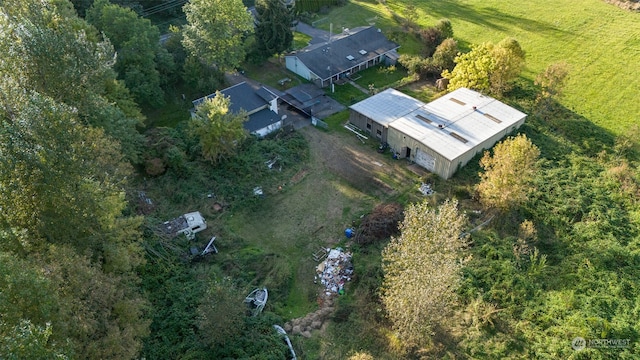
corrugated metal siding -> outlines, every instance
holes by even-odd
[[[415,155],[418,149],[428,154],[435,159],[434,170],[433,172],[441,177],[446,179],[450,177],[451,161],[447,159],[438,152],[412,137],[393,128],[388,128],[388,134],[387,141],[391,149],[400,154],[400,158],[405,157],[405,153],[402,153],[402,149],[409,148],[411,149],[411,154],[408,160],[413,161],[415,160]]]
[[[351,108],[349,122],[354,125],[360,129],[364,132],[371,135],[372,138],[379,140],[382,142],[387,142],[387,135],[388,131],[386,127],[382,125],[362,114],[352,109]],[[366,124],[370,124],[371,126],[369,129]],[[380,135],[377,133],[380,132]]]
[[[362,114],[352,109],[350,112],[349,122],[364,131],[366,128],[367,120],[371,120],[369,118]]]

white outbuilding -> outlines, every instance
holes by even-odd
[[[364,131],[371,134],[382,142],[386,142],[398,158],[406,158],[445,179],[450,178],[457,170],[465,165],[478,153],[491,147],[506,135],[514,131],[523,124],[527,115],[493,98],[467,88],[460,88],[426,104],[394,89],[388,89],[351,106],[350,122]]]

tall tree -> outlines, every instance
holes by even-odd
[[[244,60],[245,53],[242,42],[246,35],[253,31],[253,21],[251,16],[241,0],[192,0],[185,5],[183,9],[186,15],[187,21],[183,31],[183,45],[191,54],[207,65],[214,66],[219,70],[223,71],[235,68]]]
[[[196,111],[194,116],[189,123],[190,132],[199,138],[202,154],[204,158],[214,163],[234,155],[241,141],[245,139],[247,135],[246,131],[243,127],[243,123],[247,120],[247,116],[246,112],[232,113],[229,109],[230,100],[219,92],[211,99],[206,99],[203,103],[196,107]]]
[[[569,74],[569,65],[565,62],[559,62],[550,65],[541,73],[535,78],[535,85],[540,86],[540,91],[536,99],[536,104],[540,113],[545,117],[551,110],[553,102],[558,100],[557,98],[561,96],[566,81]]]
[[[108,41],[98,41],[99,37],[95,29],[82,20],[77,18],[70,3],[63,1],[33,1],[5,0],[1,11],[8,16],[0,16],[0,51],[2,55],[0,70],[3,74],[11,74],[18,87],[32,90],[74,108],[83,124],[104,128],[107,135],[119,141],[127,158],[133,161],[138,161],[141,136],[135,127],[141,123],[143,118],[137,106],[132,102],[127,89],[115,79],[115,74],[112,69],[115,60],[113,48]]]
[[[448,88],[451,91],[461,87],[465,87],[481,91],[486,91],[498,96],[510,89],[510,84],[520,73],[524,65],[525,55],[519,44],[515,39],[507,38],[502,41],[497,45],[490,43],[484,43],[480,45],[473,46],[470,52],[458,55],[455,59],[456,67],[451,71],[444,71],[442,76],[450,80]]]
[[[518,42],[513,38],[506,38],[496,45],[492,52],[495,61],[495,65],[490,74],[491,93],[500,95],[511,89],[513,80],[518,77],[524,67],[525,61],[525,53]]]
[[[392,238],[382,254],[384,275],[382,289],[382,301],[399,339],[408,347],[419,347],[428,344],[432,327],[439,323],[450,314],[456,303],[456,292],[461,280],[461,270],[464,260],[463,250],[467,242],[461,235],[466,218],[457,211],[457,201],[448,201],[433,209],[426,201],[410,205],[405,210],[405,216],[400,228],[400,235]]]
[[[435,28],[437,28],[441,32],[443,40],[444,39],[453,38],[454,33],[453,28],[453,27],[450,20],[445,18],[446,19],[441,19],[436,23]]]
[[[456,41],[451,38],[447,38],[437,47],[432,58],[433,60],[433,65],[441,71],[446,70],[451,71],[455,66],[455,58],[458,53],[458,45]]]
[[[479,163],[484,170],[480,175],[481,182],[476,186],[482,204],[490,208],[495,208],[501,211],[505,211],[512,207],[522,203],[526,200],[529,190],[529,184],[533,178],[537,169],[537,160],[540,154],[539,150],[523,133],[515,137],[511,137],[497,144],[493,150],[493,157],[487,150]]]
[[[448,91],[452,91],[458,88],[465,87],[481,91],[487,91],[490,87],[489,76],[495,65],[495,61],[491,52],[493,45],[488,43],[484,43],[480,45],[472,46],[471,51],[458,55],[455,59],[456,65],[452,71],[443,71],[442,76],[449,79]]]
[[[255,34],[257,39],[257,45],[259,50],[264,56],[268,57],[272,55],[281,53],[290,48],[293,40],[293,34],[291,30],[291,23],[293,19],[292,13],[281,0],[257,0],[255,5],[257,14],[257,19],[258,23],[255,30]]]
[[[155,107],[161,106],[164,102],[164,93],[161,87],[161,82],[159,68],[173,68],[173,62],[166,49],[161,46],[159,40],[159,30],[147,19],[141,18],[133,10],[113,4],[106,0],[96,0],[87,12],[86,19],[108,38],[117,52],[117,60],[114,67],[134,96],[139,103],[151,105]]]

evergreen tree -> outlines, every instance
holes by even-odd
[[[281,0],[256,0],[257,21],[258,23],[256,27],[255,33],[257,40],[257,45],[260,52],[266,57],[281,53],[290,48],[293,40],[293,34],[291,30],[291,24],[293,17],[289,9],[283,4]]]

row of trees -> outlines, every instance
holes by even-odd
[[[518,77],[525,64],[525,52],[514,38],[507,38],[496,44],[487,42],[479,45],[472,46],[470,51],[464,53],[460,52],[457,42],[453,38],[453,28],[449,19],[441,19],[433,26],[425,28],[418,28],[414,20],[415,11],[414,7],[409,6],[407,17],[408,27],[422,42],[424,51],[422,55],[402,54],[399,61],[410,73],[422,78],[430,76],[437,77],[443,76],[448,82],[447,90],[451,91],[461,87],[465,87],[489,93],[495,96],[500,96],[511,89],[513,81]]]
[[[131,174],[130,161],[138,160],[141,137],[135,128],[143,118],[125,84],[117,79],[112,67],[116,61],[114,48],[92,26],[77,17],[70,2],[8,0],[2,2],[0,22],[0,166],[0,254],[2,267],[0,305],[0,357],[7,358],[130,358],[136,356],[141,346],[141,338],[148,334],[148,322],[144,317],[146,302],[137,289],[139,280],[134,269],[144,261],[141,245],[141,218],[123,215],[127,205],[124,195],[126,180]]]
[[[293,37],[290,27],[293,19],[293,10],[278,0],[259,0],[255,2],[257,18],[253,19],[241,0],[225,1],[189,1],[182,8],[188,22],[182,28],[171,27],[165,47],[160,41],[160,33],[157,27],[141,15],[146,7],[153,8],[159,4],[134,1],[91,0],[73,2],[76,8],[90,24],[94,26],[112,45],[116,52],[114,70],[130,91],[137,103],[145,107],[158,108],[164,105],[166,92],[174,86],[184,83],[200,92],[206,92],[219,87],[223,71],[236,69],[249,53],[255,52],[258,59],[265,59],[290,48]],[[177,4],[166,4],[173,7]]]
[[[421,78],[429,76],[439,76],[444,70],[452,70],[455,65],[454,61],[459,51],[457,43],[453,38],[454,33],[451,22],[447,19],[440,19],[434,26],[423,29],[416,29],[415,23],[410,19],[411,28],[418,35],[424,46],[424,50],[422,55],[418,55],[402,54],[399,61],[411,74],[414,74]]]

